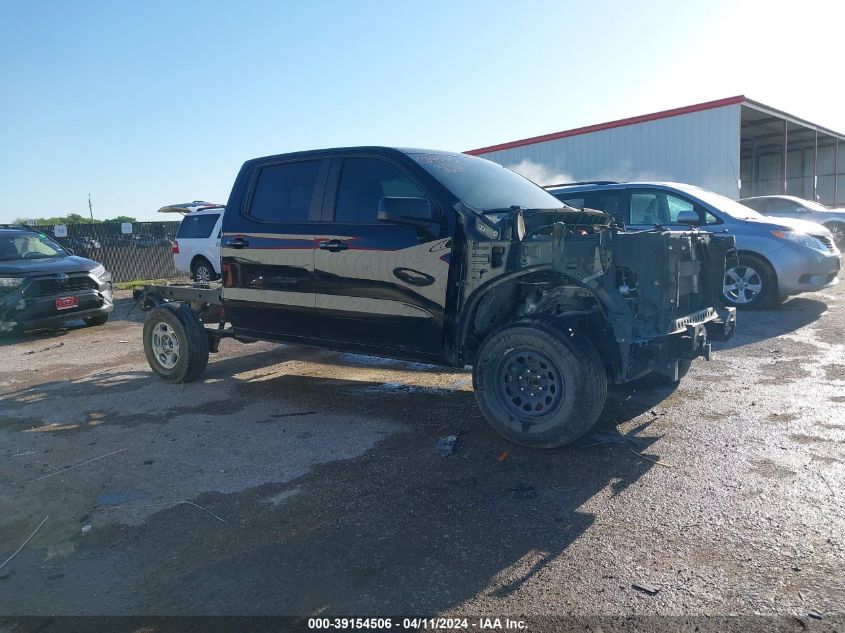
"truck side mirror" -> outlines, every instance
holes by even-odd
[[[418,197],[382,197],[379,201],[377,217],[379,221],[410,224],[428,224],[436,219],[435,213],[427,199]]]
[[[678,213],[677,220],[678,224],[693,226],[698,226],[700,222],[699,214],[692,210],[683,210]]]

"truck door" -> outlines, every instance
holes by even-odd
[[[451,241],[447,222],[442,219],[416,224],[378,221],[379,202],[386,197],[426,198],[433,209],[439,213],[434,197],[404,168],[385,158],[357,156],[336,159],[332,169],[324,216],[326,221],[317,227],[315,256],[316,304],[316,324],[323,337],[344,343],[343,347],[355,349],[390,349],[400,356],[403,349],[409,356],[440,356],[443,344],[443,333]]]
[[[314,236],[319,220],[330,162],[327,158],[310,158],[258,164],[249,182],[242,185],[246,191],[241,208],[227,208],[221,242],[221,257],[223,268],[223,298],[228,319],[239,329],[258,333],[267,338],[308,337],[313,329],[309,320],[313,315],[315,302],[314,279]]]

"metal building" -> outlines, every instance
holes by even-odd
[[[818,201],[830,206],[845,206],[845,136],[742,96],[728,98],[486,147],[466,152],[498,162],[544,185],[566,182],[602,180],[624,181],[643,180],[672,181],[695,184],[733,198],[770,194],[787,194]]]

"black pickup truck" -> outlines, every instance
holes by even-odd
[[[677,382],[697,356],[709,357],[711,341],[732,337],[736,316],[733,308],[716,308],[727,260],[735,256],[733,238],[690,230],[626,232],[605,212],[569,208],[534,183],[492,162],[467,155],[424,150],[360,147],[303,152],[253,159],[244,164],[234,184],[224,215],[221,245],[221,286],[151,286],[136,291],[136,298],[148,312],[144,327],[144,348],[151,368],[166,382],[188,382],[198,378],[221,339],[284,341],[457,367],[473,365],[473,383],[480,408],[491,425],[508,439],[529,446],[556,447],[573,441],[593,427],[604,405],[608,383],[624,383],[652,371]]]

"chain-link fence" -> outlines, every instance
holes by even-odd
[[[136,222],[131,225],[131,232],[127,232],[130,226],[117,222],[108,222],[97,224],[70,224],[51,227],[37,227],[65,247],[71,249],[76,255],[100,262],[110,271],[115,282],[151,279],[166,279],[184,276],[176,270],[173,263],[172,247],[180,222]]]

